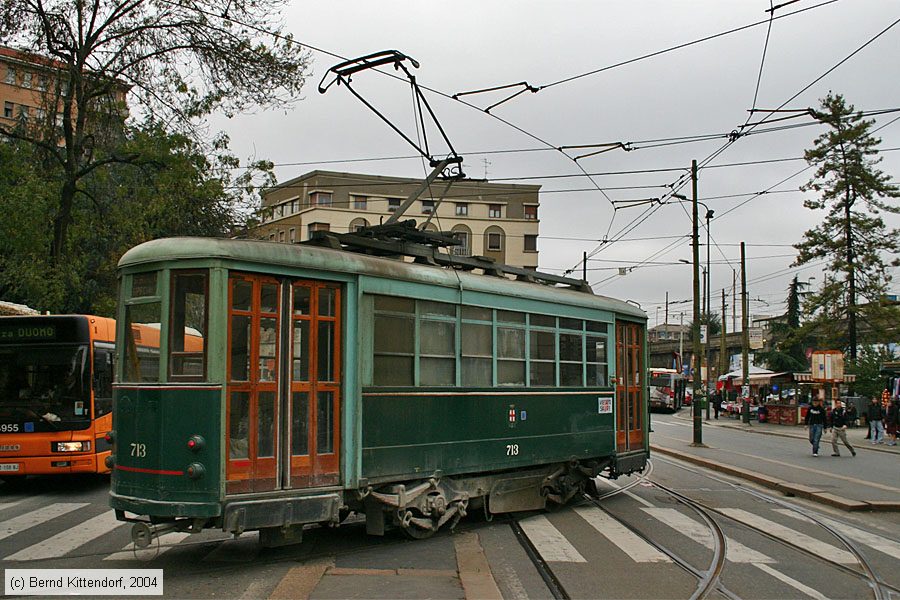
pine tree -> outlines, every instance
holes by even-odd
[[[772,348],[767,351],[758,353],[757,356],[766,363],[769,369],[776,371],[805,371],[808,366],[803,346],[804,336],[800,321],[801,311],[801,290],[808,285],[800,280],[795,276],[788,288],[787,305],[786,313],[771,322]]]
[[[892,200],[900,197],[900,191],[876,165],[881,161],[877,148],[881,140],[870,133],[874,120],[867,120],[840,96],[829,93],[822,101],[821,111],[812,111],[813,116],[830,128],[815,140],[814,147],[805,152],[806,161],[816,169],[813,179],[800,189],[816,194],[803,202],[808,209],[828,211],[820,225],[805,232],[803,241],[794,246],[800,252],[793,266],[803,265],[820,258],[828,261],[827,270],[835,276],[826,280],[821,290],[809,296],[807,306],[828,340],[846,346],[851,362],[856,360],[859,338],[858,325],[861,318],[875,335],[884,324],[884,311],[880,304],[890,279],[883,255],[900,251],[897,230],[888,230],[879,213],[899,213],[900,207]]]

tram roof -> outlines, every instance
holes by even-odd
[[[259,240],[236,240],[219,238],[179,237],[154,240],[139,245],[126,252],[117,264],[120,269],[176,260],[200,260],[207,259],[309,269],[388,278],[453,288],[463,287],[468,290],[506,295],[605,310],[645,319],[647,314],[634,305],[620,300],[559,287],[492,276],[428,265],[417,264],[329,248],[302,244],[289,244]]]

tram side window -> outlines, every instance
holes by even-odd
[[[160,302],[145,303],[127,305],[125,309],[125,350],[124,381],[131,382],[159,382],[159,335],[161,308]]]
[[[586,356],[587,378],[587,385],[602,387],[608,385],[608,377],[607,340],[605,336],[594,336],[588,335],[586,338]]]
[[[207,272],[173,272],[172,283],[171,316],[169,334],[169,347],[170,373],[173,378],[184,380],[204,380],[206,372],[207,289]]]
[[[526,386],[526,363],[525,346],[526,332],[525,328],[501,327],[497,326],[497,385]]]
[[[383,296],[375,296],[374,371],[373,383],[377,386],[412,386],[414,382],[415,336],[415,300]]]
[[[456,306],[451,304],[420,301],[419,340],[420,363],[419,376],[420,386],[454,386],[456,382]]]
[[[580,387],[584,385],[583,378],[584,373],[583,364],[583,340],[584,338],[582,334],[560,332],[559,339],[560,385],[564,387]]]

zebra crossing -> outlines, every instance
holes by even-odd
[[[159,539],[159,544],[137,552],[128,542],[130,525],[116,520],[113,512],[85,502],[56,502],[24,511],[29,503],[14,499],[0,503],[0,560],[8,564],[89,555],[104,561],[140,561],[144,563],[168,557],[178,561],[179,553],[192,552],[190,560],[213,563],[250,562],[258,557],[257,534],[252,532],[235,539],[215,531],[194,536],[186,533],[170,533]],[[580,506],[559,514],[579,520],[580,526],[600,535],[609,544],[635,564],[663,564],[672,562],[671,558],[601,509],[591,506]],[[771,511],[778,521],[741,509],[721,509],[738,521],[763,529],[791,544],[811,549],[824,557],[846,564],[853,564],[854,558],[836,541],[823,541],[784,524],[784,520],[807,528],[813,521],[783,507]],[[557,516],[537,515],[521,520],[522,528],[539,554],[548,563],[584,564],[589,562],[582,550],[553,523]],[[669,535],[711,549],[713,541],[707,526],[694,516],[675,508],[654,506],[645,501],[636,509],[649,520],[648,531],[665,530]],[[750,565],[782,581],[808,596],[817,597],[814,591],[777,570],[777,558],[729,538],[726,559],[733,563]],[[894,560],[900,560],[900,542],[833,519],[819,517],[854,541]],[[38,527],[51,534],[44,539],[34,542],[29,532]],[[106,536],[105,542],[107,549],[97,546],[97,541]],[[18,539],[27,539],[27,545],[16,544]]]

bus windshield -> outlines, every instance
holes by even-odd
[[[672,387],[672,376],[669,374],[652,374],[650,381],[650,386],[657,387]]]
[[[89,350],[86,345],[69,345],[0,347],[0,420],[27,424],[20,431],[45,431],[83,429],[90,424],[90,409]]]

